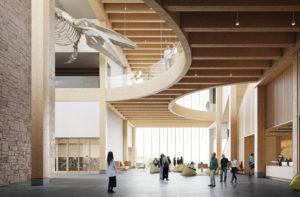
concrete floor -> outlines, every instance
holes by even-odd
[[[107,194],[107,179],[105,175],[57,175],[56,179],[51,179],[50,185],[44,186],[37,186],[33,187],[28,183],[17,184],[3,187],[0,187],[0,196],[12,196],[16,197],[20,196],[25,197],[75,197],[79,196],[88,197],[101,196],[132,197],[139,196],[137,197],[149,196],[154,197],[165,196],[177,196],[184,197],[201,196],[206,197],[210,196],[219,197],[233,197],[238,196],[249,197],[247,196],[264,197],[270,196],[275,197],[299,197],[300,193],[292,190],[288,188],[288,183],[267,179],[262,179],[252,178],[250,181],[246,175],[238,175],[238,184],[233,184],[229,182],[221,184],[219,181],[219,177],[216,177],[217,182],[217,186],[213,188],[208,187],[209,181],[209,176],[184,177],[177,173],[170,173],[170,182],[164,182],[159,180],[158,174],[148,174],[150,173],[143,170],[132,169],[126,172],[121,172],[117,174],[117,188],[115,189],[116,193],[112,194]],[[232,175],[228,172],[229,180]]]

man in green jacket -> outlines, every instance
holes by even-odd
[[[211,157],[210,166],[210,180],[211,184],[207,186],[213,187],[217,186],[215,184],[215,173],[218,167],[218,162],[216,157],[216,153],[212,153]]]

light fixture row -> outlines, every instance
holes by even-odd
[[[295,14],[296,13],[292,12],[292,17],[291,26],[295,26],[296,25]],[[239,12],[236,12],[236,17],[235,26],[239,26],[240,25],[239,16]]]

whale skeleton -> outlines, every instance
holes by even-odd
[[[81,36],[85,35],[87,45],[103,54],[122,67],[128,67],[123,57],[119,52],[115,46],[115,44],[123,48],[127,48],[134,49],[137,47],[136,44],[126,37],[114,31],[100,26],[84,18],[82,19],[76,19],[74,18],[66,12],[58,8],[55,8],[55,38],[56,44],[62,46],[73,45],[73,52],[66,63],[73,63],[77,59],[78,51],[78,46]],[[106,47],[103,46],[106,45]]]

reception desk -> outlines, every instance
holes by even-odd
[[[293,179],[294,176],[293,171],[293,167],[291,166],[266,166],[266,176],[270,178],[280,179],[285,180],[289,180]]]

